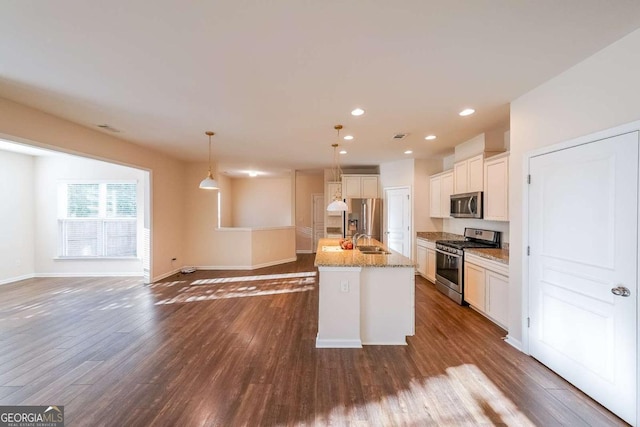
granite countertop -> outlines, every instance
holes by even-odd
[[[464,240],[464,236],[451,233],[443,232],[417,232],[417,238],[419,238],[434,242],[438,240]]]
[[[502,263],[508,265],[509,263],[509,249],[491,248],[486,248],[484,249],[465,249],[465,253],[473,254],[474,255],[485,258]]]
[[[392,254],[362,254],[358,249],[350,250],[322,251],[323,246],[339,246],[340,239],[334,239],[324,238],[319,241],[314,265],[317,267],[415,267],[415,263],[410,259],[394,251],[387,248],[375,239],[361,239],[360,245],[370,245],[382,247]]]

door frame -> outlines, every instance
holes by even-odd
[[[312,193],[311,196],[311,244],[312,246],[309,253],[315,253],[317,248],[317,243],[315,237],[315,230],[316,226],[315,215],[315,203],[316,199],[320,198],[323,206],[325,202],[325,193]],[[323,220],[322,222],[324,231],[322,232],[326,231],[325,221],[324,220],[327,215],[323,215]]]
[[[409,250],[410,254],[407,258],[414,260],[415,249],[414,226],[414,217],[413,212],[414,208],[413,201],[413,186],[394,186],[390,187],[384,187],[383,192],[384,196],[383,201],[384,201],[383,210],[388,209],[388,203],[387,190],[402,190],[406,189],[409,195],[409,213],[408,211],[410,225],[409,236]],[[383,215],[383,241],[382,243],[388,246],[387,237],[387,216],[385,212]]]
[[[522,195],[522,213],[523,235],[521,251],[522,255],[522,274],[520,278],[522,284],[521,291],[521,305],[522,351],[530,356],[529,345],[530,336],[527,321],[529,314],[529,293],[530,289],[529,278],[529,257],[526,255],[530,240],[529,213],[529,202],[530,192],[527,178],[530,173],[530,160],[535,157],[595,142],[635,131],[640,131],[640,120],[611,128],[575,138],[526,152],[523,157],[523,175],[521,179],[523,188]],[[640,317],[636,314],[636,367],[637,371],[636,380],[637,415],[636,424],[639,424],[640,416]],[[638,262],[638,269],[635,276],[640,278],[640,239],[639,237],[637,250]],[[640,307],[640,291],[635,294],[637,307]],[[510,279],[510,286],[514,282],[517,278]],[[638,212],[640,212],[640,196],[638,202]],[[640,169],[640,158],[638,162]]]

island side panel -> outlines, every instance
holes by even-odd
[[[415,327],[415,276],[413,267],[384,267],[380,268],[363,268],[361,275],[361,336],[362,344],[369,345],[406,345],[406,336],[414,335]]]
[[[316,342],[316,348],[361,348],[362,344],[360,336],[360,283],[361,267],[319,267],[319,299],[318,332]]]

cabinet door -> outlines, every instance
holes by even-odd
[[[343,198],[361,198],[361,177],[343,176],[342,182],[343,188]]]
[[[432,249],[427,248],[427,261],[426,274],[426,278],[434,284],[436,280],[436,251]]]
[[[327,185],[327,192],[326,197],[327,201],[327,205],[333,201],[337,193],[341,193],[341,183],[335,182],[328,182]],[[343,212],[337,211],[327,211],[327,216],[341,216]]]
[[[486,286],[488,295],[487,296],[487,314],[499,324],[504,327],[506,327],[508,322],[508,277],[501,275],[489,270],[486,270]]]
[[[484,163],[483,161],[484,157],[481,153],[480,155],[474,157],[467,160],[468,166],[467,192],[479,191],[483,191],[484,185],[484,181],[483,177],[484,173]]]
[[[483,312],[485,311],[485,269],[470,263],[466,262],[464,264],[464,300],[477,309]]]
[[[361,198],[378,198],[378,176],[367,176],[361,178]]]
[[[463,161],[454,164],[454,185],[453,194],[465,193],[469,191],[467,189],[468,181],[468,165],[467,161]]]
[[[441,190],[441,217],[446,218],[450,218],[450,197],[453,193],[454,187],[454,176],[453,172],[449,172],[449,173],[442,175]]]
[[[417,245],[417,270],[419,274],[423,277],[427,278],[427,248],[423,246]]]
[[[430,216],[433,217],[437,217],[437,218],[442,216],[441,207],[442,199],[441,192],[441,176],[430,177]]]
[[[505,221],[509,221],[508,208],[508,183],[509,179],[508,172],[508,157],[502,157],[502,158],[485,162],[484,171],[485,184],[484,189],[484,219],[488,220]]]

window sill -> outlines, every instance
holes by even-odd
[[[70,257],[54,257],[53,260],[56,261],[101,261],[106,260],[106,261],[110,260],[115,261],[143,261],[138,257],[74,257],[68,256]]]

